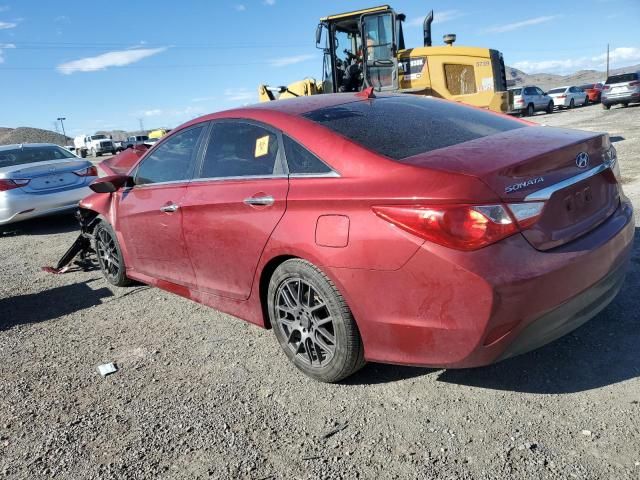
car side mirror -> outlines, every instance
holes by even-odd
[[[322,36],[322,24],[319,24],[317,27],[315,35],[316,45],[317,48],[320,45]]]
[[[110,176],[102,177],[97,179],[92,182],[89,186],[91,190],[97,193],[112,193],[117,191],[124,186],[130,183],[132,179],[126,175],[112,175]]]

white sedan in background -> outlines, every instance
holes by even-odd
[[[572,109],[576,106],[585,106],[588,102],[588,97],[587,93],[579,87],[575,86],[563,86],[565,87],[560,87],[549,90],[547,93],[553,100],[556,107],[561,108],[568,108]]]
[[[34,217],[68,211],[76,210],[79,200],[92,193],[88,186],[97,176],[96,167],[89,161],[79,158],[64,148],[51,144],[16,144],[0,146],[0,226]]]

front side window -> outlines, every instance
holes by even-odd
[[[472,65],[456,64],[445,64],[444,67],[446,84],[447,88],[452,95],[459,95],[472,94],[477,92],[474,68]]]
[[[283,140],[286,158],[289,171],[290,174],[324,174],[329,173],[333,170],[329,167],[308,150],[293,140],[284,135]]]
[[[143,160],[136,173],[135,180],[136,185],[179,181],[191,179],[200,136],[206,126],[200,125],[174,135],[168,138]]]
[[[262,176],[270,176],[275,174],[282,173],[279,161],[279,144],[277,135],[271,131],[254,124],[232,121],[227,121],[214,124],[211,132],[199,178],[218,178]]]

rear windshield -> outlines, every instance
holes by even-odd
[[[31,147],[19,148],[8,150],[0,150],[0,168],[40,162],[70,158],[76,158],[72,153],[62,148],[54,146],[44,146],[40,147]]]
[[[636,73],[626,73],[628,74],[623,74],[611,76],[607,78],[606,84],[613,84],[626,82],[630,82],[638,79],[638,74]]]
[[[525,126],[524,123],[487,112],[454,103],[408,95],[400,95],[380,98],[372,101],[361,101],[319,109],[307,113],[303,116],[330,129],[370,150],[397,160]]]
[[[552,89],[547,92],[549,94],[563,93],[568,89],[564,88],[555,88],[557,89]]]
[[[578,88],[580,88],[584,90],[590,89],[594,88],[594,84],[584,84],[586,85],[582,85]]]

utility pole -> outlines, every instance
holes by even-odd
[[[607,58],[606,63],[606,75],[607,79],[609,77],[610,57],[610,51],[609,44],[607,44]]]
[[[60,121],[64,138],[64,142],[65,144],[67,143],[67,139],[63,121],[66,120],[66,117],[58,117],[57,120]]]

